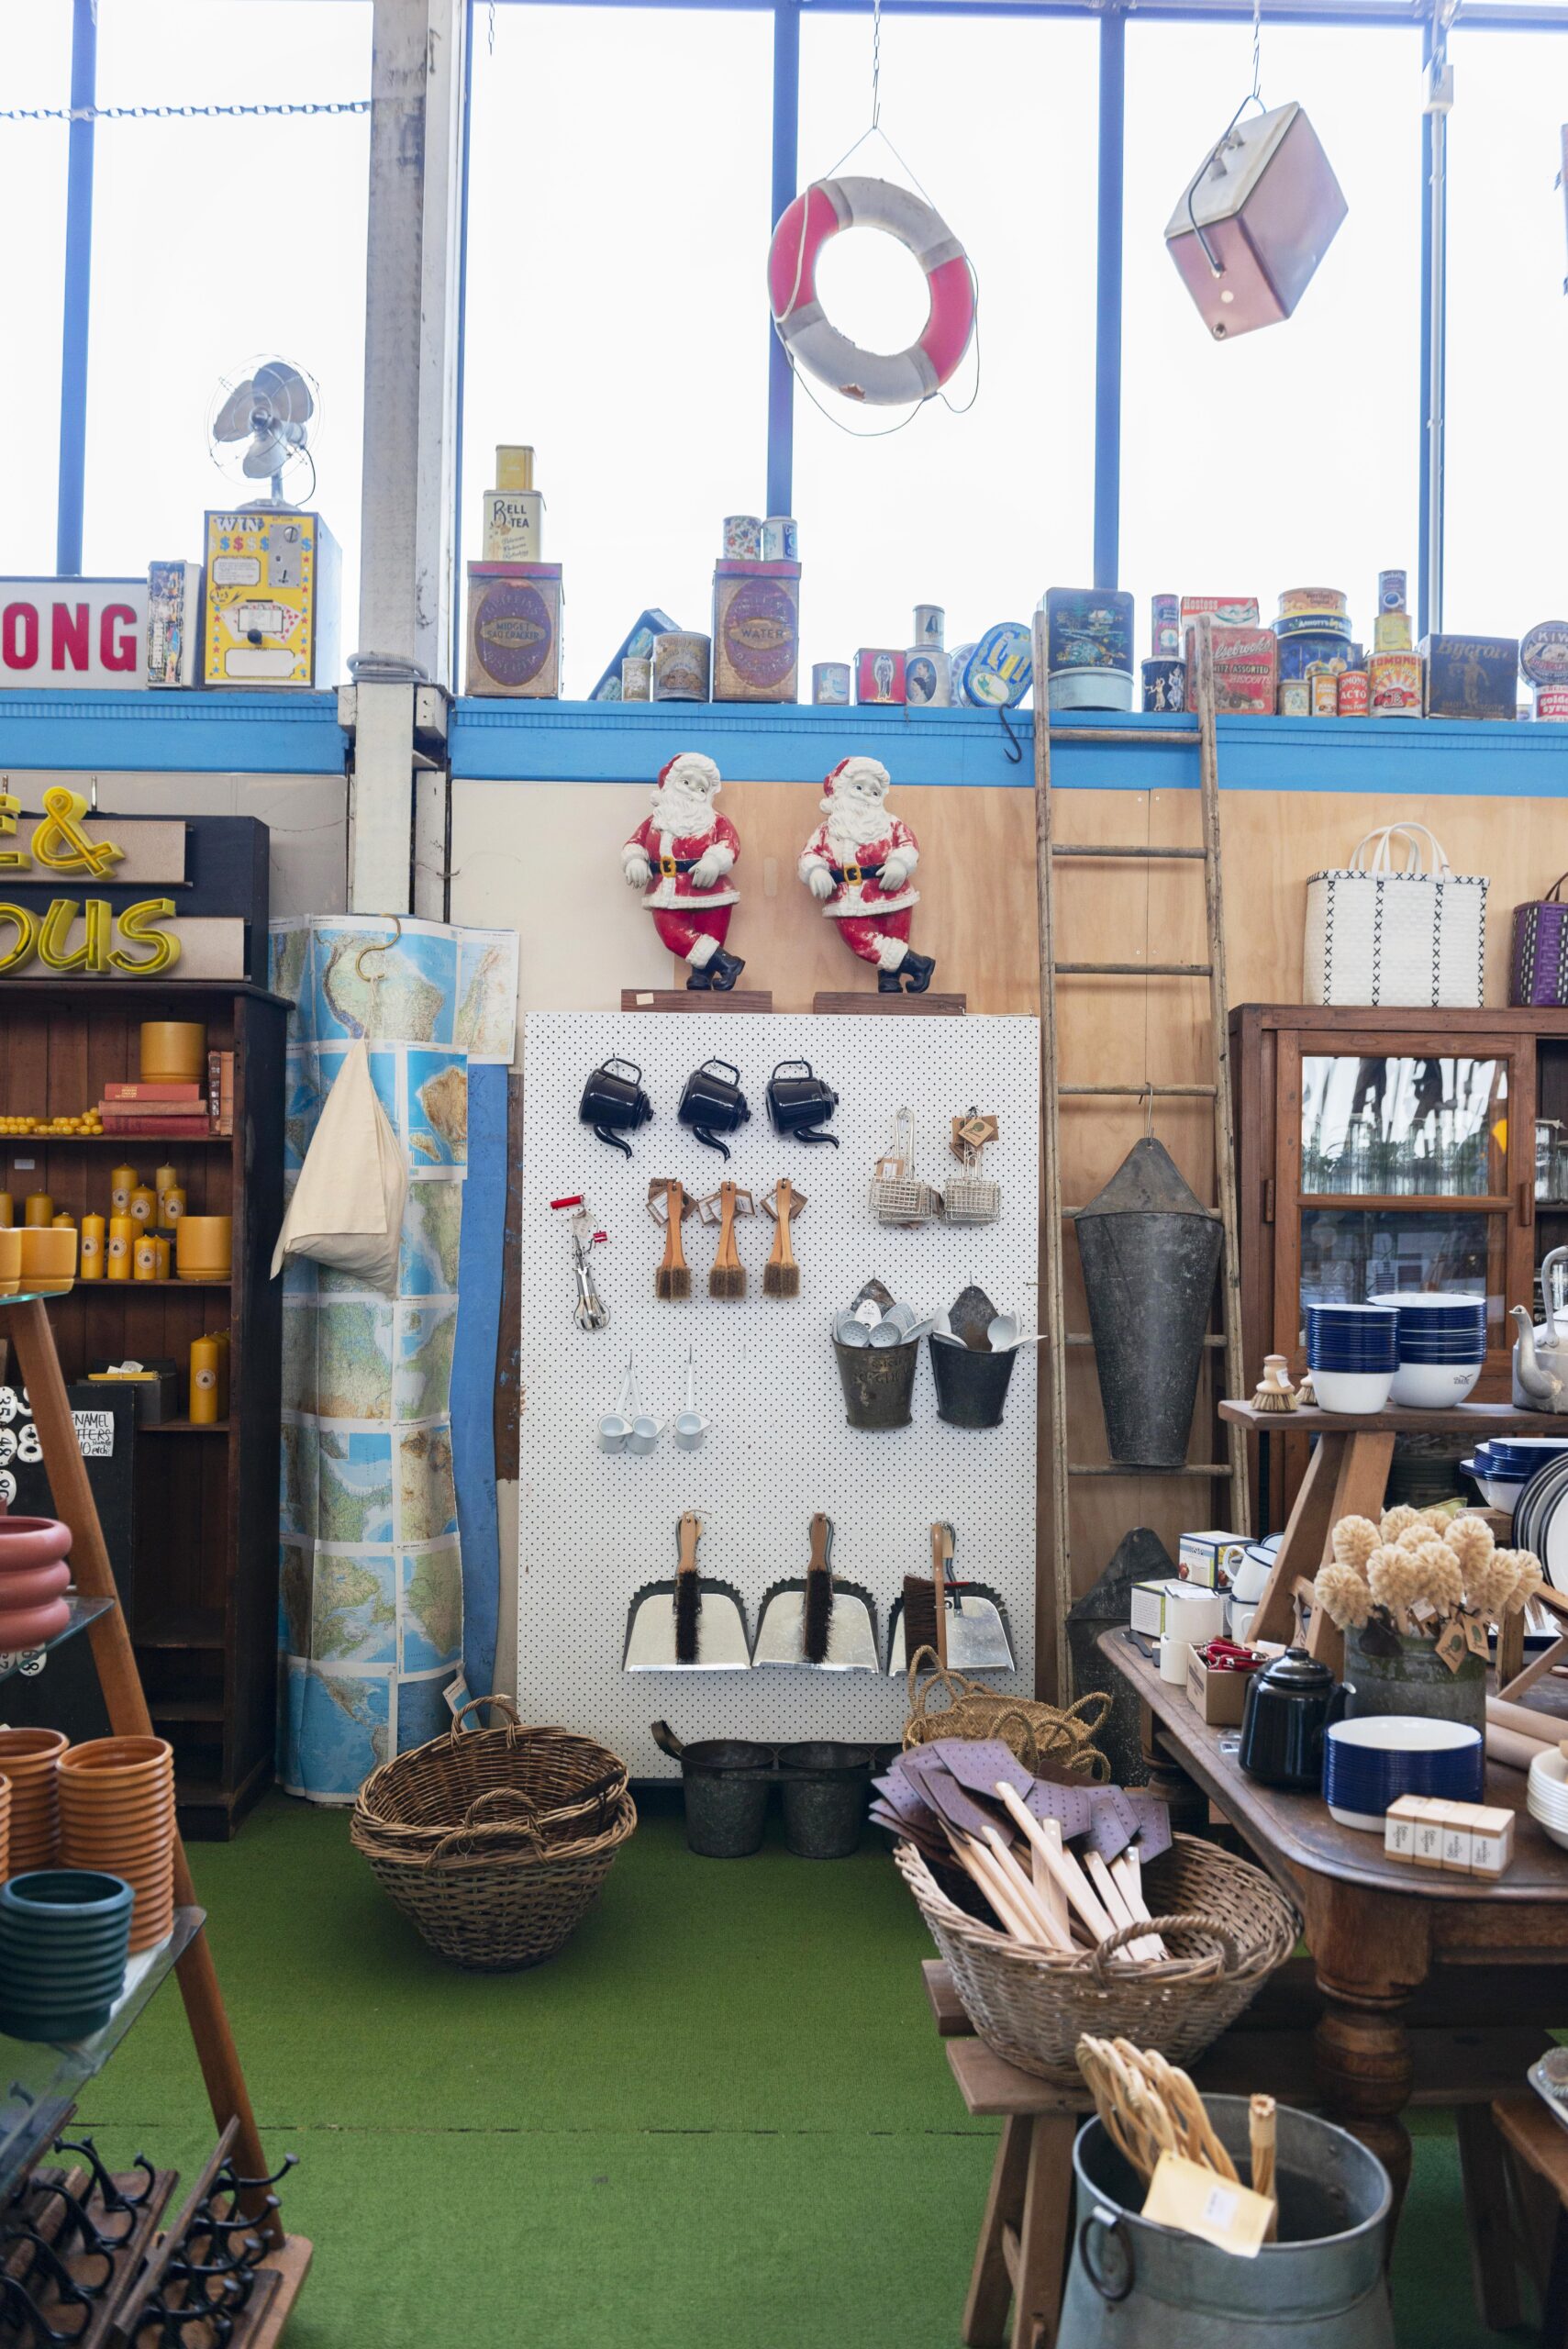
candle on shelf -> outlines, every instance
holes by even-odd
[[[105,1273],[106,1219],[100,1214],[88,1214],[83,1217],[81,1227],[79,1275],[83,1281],[95,1281],[103,1279]]]
[[[151,1280],[157,1278],[157,1249],[156,1235],[146,1230],[138,1230],[133,1245],[133,1277],[137,1280]]]
[[[219,1348],[215,1338],[205,1335],[192,1341],[190,1349],[190,1419],[194,1425],[215,1425],[219,1418]]]
[[[15,1202],[13,1195],[7,1191],[0,1190],[0,1229],[10,1229],[15,1227]]]
[[[114,1215],[109,1220],[106,1267],[107,1279],[112,1282],[130,1280],[132,1273],[131,1252],[136,1227],[129,1214]]]
[[[172,1251],[170,1240],[160,1234],[155,1236],[157,1264],[156,1277],[161,1281],[172,1278]]]
[[[152,1228],[157,1213],[157,1197],[152,1189],[147,1185],[138,1185],[131,1192],[128,1204],[128,1213],[136,1223],[144,1230]]]
[[[55,1211],[52,1197],[46,1192],[39,1191],[27,1196],[24,1205],[24,1223],[27,1228],[49,1228],[52,1223]]]
[[[111,1216],[122,1216],[128,1213],[131,1194],[140,1182],[137,1171],[127,1163],[116,1166],[111,1174]]]
[[[178,1186],[178,1171],[172,1165],[165,1163],[157,1169],[152,1182],[157,1202],[157,1224],[159,1229],[169,1229],[169,1220],[165,1208],[166,1196]]]

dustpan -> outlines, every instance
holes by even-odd
[[[685,1511],[678,1522],[678,1565],[674,1578],[648,1584],[635,1594],[629,1609],[622,1669],[628,1672],[685,1670],[726,1671],[750,1669],[751,1650],[740,1594],[728,1584],[699,1579],[696,1555],[703,1522],[695,1511]]]
[[[764,1596],[751,1662],[754,1666],[781,1666],[840,1671],[878,1671],[880,1653],[874,1607],[871,1594],[860,1586],[837,1580],[830,1564],[834,1531],[831,1519],[818,1511],[810,1520],[810,1556],[806,1576],[775,1583]],[[825,1643],[817,1656],[806,1653],[807,1630],[815,1633],[825,1631]],[[815,1594],[819,1608],[826,1595],[826,1624],[812,1622],[808,1600]]]
[[[986,1586],[955,1580],[946,1571],[939,1576],[939,1602],[945,1636],[945,1653],[940,1659],[945,1666],[961,1673],[1017,1670],[1016,1660],[1001,1596]],[[905,1675],[907,1664],[904,1629],[904,1603],[901,1596],[894,1604],[891,1614],[887,1671],[890,1677]],[[945,1564],[950,1567],[956,1543],[951,1527],[946,1529]]]

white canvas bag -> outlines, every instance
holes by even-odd
[[[1479,1008],[1483,1000],[1486,877],[1454,875],[1441,845],[1424,825],[1387,824],[1359,841],[1347,869],[1318,872],[1308,880],[1304,964],[1304,998],[1312,1004]],[[1407,844],[1404,870],[1394,868],[1394,841]],[[1422,841],[1429,844],[1430,872],[1422,870]]]
[[[375,1092],[363,1039],[350,1049],[323,1106],[274,1250],[271,1275],[277,1276],[288,1256],[307,1256],[362,1279],[366,1285],[392,1295],[396,1291],[401,1230],[407,1188],[406,1166],[398,1137]]]

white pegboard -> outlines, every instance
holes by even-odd
[[[906,1709],[904,1684],[862,1674],[793,1672],[622,1674],[627,1607],[639,1585],[673,1575],[677,1518],[688,1507],[704,1516],[700,1570],[740,1591],[753,1638],[760,1598],[774,1581],[805,1574],[811,1512],[825,1509],[835,1522],[834,1570],[873,1593],[884,1654],[888,1612],[906,1573],[929,1573],[930,1522],[947,1518],[957,1530],[956,1575],[991,1584],[1003,1596],[1019,1670],[987,1684],[1028,1693],[1033,1687],[1037,1347],[1021,1348],[1000,1429],[965,1431],[939,1421],[928,1346],[922,1345],[909,1429],[873,1434],[848,1428],[828,1323],[871,1275],[924,1311],[950,1305],[969,1281],[1035,1326],[1038,1214],[1039,1027],[1032,1019],[532,1013],[525,1032],[518,1677],[524,1715],[603,1738],[642,1776],[672,1771],[650,1737],[650,1721],[665,1717],[684,1741],[715,1736],[897,1740]],[[917,1114],[919,1171],[940,1185],[960,1170],[946,1148],[950,1119],[973,1106],[1001,1121],[984,1170],[1001,1182],[1002,1217],[994,1226],[887,1230],[870,1213],[867,1183],[902,1103]],[[759,1200],[757,1219],[736,1224],[749,1286],[742,1302],[710,1300],[705,1284],[718,1234],[694,1217],[684,1228],[692,1300],[659,1302],[653,1286],[664,1238],[645,1209],[650,1180],[673,1175],[700,1196],[728,1174]],[[648,1408],[666,1419],[682,1405],[687,1342],[695,1347],[698,1406],[715,1423],[699,1453],[680,1453],[667,1432],[643,1459],[599,1453],[596,1422],[614,1405],[629,1351]],[[776,1137],[767,1119],[764,1086],[775,1063],[804,1054],[840,1096],[837,1151]],[[592,1068],[617,1053],[639,1063],[656,1115],[633,1138],[630,1162],[599,1142],[577,1117],[583,1085]],[[726,1165],[675,1120],[686,1075],[710,1055],[738,1064],[751,1113]],[[569,1218],[548,1202],[580,1191],[610,1237],[593,1257],[611,1326],[592,1335],[573,1328]],[[760,1200],[785,1173],[809,1200],[794,1230],[803,1291],[795,1301],[764,1297],[761,1275],[774,1233]]]

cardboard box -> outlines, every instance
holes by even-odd
[[[336,541],[318,515],[296,509],[264,507],[235,512],[209,512],[205,516],[206,611],[201,682],[207,686],[242,685],[309,689],[337,683],[341,557]]]
[[[1255,1675],[1240,1671],[1210,1669],[1196,1648],[1189,1647],[1186,1696],[1202,1719],[1207,1725],[1240,1726],[1243,1718],[1247,1689]]]
[[[797,699],[801,564],[795,562],[770,562],[720,559],[714,566],[711,692],[714,702],[781,703]]]
[[[1424,1866],[1440,1866],[1449,1872],[1495,1878],[1505,1871],[1513,1857],[1515,1813],[1504,1808],[1405,1795],[1390,1806],[1385,1820],[1385,1854]]]
[[[1424,638],[1419,648],[1424,666],[1423,715],[1473,720],[1513,720],[1517,715],[1519,640],[1474,638],[1445,633]]]
[[[1247,1538],[1225,1531],[1210,1531],[1183,1533],[1179,1539],[1178,1564],[1181,1578],[1197,1586],[1229,1592],[1247,1545]]]
[[[542,529],[544,504],[541,494],[534,491],[491,490],[484,494],[484,559],[486,562],[537,563],[542,560]]]
[[[129,1386],[135,1399],[135,1419],[138,1426],[158,1425],[180,1416],[178,1366],[172,1358],[139,1357],[140,1372],[125,1377],[116,1376],[114,1367],[106,1357],[94,1362],[88,1372],[90,1385]]]
[[[562,567],[557,564],[475,562],[469,565],[467,694],[472,696],[555,698],[560,695],[562,591]]]
[[[1273,716],[1275,712],[1278,680],[1278,642],[1272,629],[1216,623],[1212,632],[1216,709],[1218,713]],[[1195,629],[1188,628],[1185,638],[1188,707],[1195,707]]]
[[[1170,1578],[1134,1583],[1130,1592],[1130,1629],[1156,1639],[1171,1628],[1168,1617],[1172,1592],[1180,1587],[1179,1584]]]

